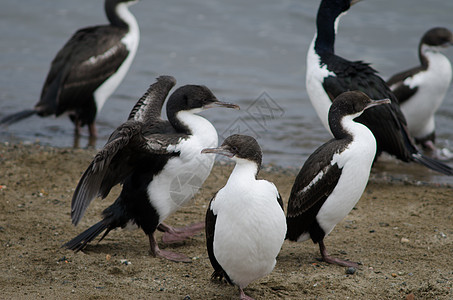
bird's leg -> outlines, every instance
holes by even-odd
[[[96,126],[94,120],[92,123],[88,124],[89,134],[90,137],[92,137],[96,138],[97,136],[97,131]]]
[[[74,134],[73,144],[73,148],[79,148],[80,144],[80,135],[76,134]]]
[[[176,262],[182,262],[189,263],[193,261],[188,257],[182,254],[180,254],[160,249],[154,236],[154,234],[150,234],[149,236],[150,248],[150,254],[154,257],[160,257]]]
[[[426,141],[422,143],[423,148],[426,150],[430,151],[434,153],[436,153],[437,148],[431,140],[426,140]]]
[[[97,136],[92,136],[90,135],[88,139],[88,143],[87,147],[90,148],[95,148],[97,139]]]
[[[242,288],[240,287],[239,286],[240,294],[240,299],[243,300],[254,300],[253,298],[245,294]]]
[[[79,118],[75,115],[73,119],[73,120],[75,127],[74,135],[77,137],[80,137],[81,122]]]
[[[358,266],[358,264],[354,262],[349,261],[331,257],[327,252],[326,248],[322,239],[319,243],[320,252],[322,256],[322,260],[326,262],[331,264],[335,264],[346,267],[352,267],[357,268]]]
[[[168,244],[181,242],[203,230],[205,226],[205,222],[196,223],[182,228],[175,228],[164,223],[159,224],[157,229],[162,232],[164,232],[162,239],[163,242]]]

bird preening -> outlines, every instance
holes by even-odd
[[[126,75],[135,56],[140,38],[139,28],[135,18],[128,8],[138,0],[105,0],[104,9],[110,24],[83,28],[74,33],[54,58],[42,89],[40,99],[33,108],[9,115],[0,120],[0,125],[10,125],[33,115],[44,117],[53,115],[58,116],[67,113],[75,128],[75,136],[79,136],[82,125],[88,127],[92,144],[97,136],[95,121],[97,115],[107,100],[120,84]]]

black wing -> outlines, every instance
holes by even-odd
[[[161,119],[161,111],[166,98],[170,90],[175,86],[176,82],[175,78],[171,76],[159,76],[156,82],[150,86],[146,92],[139,100],[133,108],[128,118],[128,120],[134,119],[133,120],[147,123],[154,122]]]
[[[332,100],[345,91],[355,90],[359,90],[365,93],[372,99],[380,99],[389,98],[392,103],[376,106],[367,110],[359,117],[356,120],[367,126],[373,133],[377,142],[377,153],[384,151],[396,156],[400,159],[407,162],[412,161],[411,154],[417,151],[406,129],[406,120],[399,106],[397,99],[386,84],[381,77],[378,76],[376,71],[368,65],[359,61],[355,62],[351,62],[337,56],[328,56],[327,61],[334,61],[328,64],[330,70],[336,74],[336,76],[330,76],[325,79],[323,83],[324,88]]]
[[[330,161],[334,154],[329,148],[334,144],[339,142],[336,140],[331,140],[316,150],[307,160],[296,178],[288,201],[287,214],[287,238],[296,241],[303,232],[308,232],[315,221],[318,212],[337,184],[342,171],[337,164],[330,165]],[[320,161],[319,157],[326,157],[330,159]],[[322,165],[322,161],[329,162]]]
[[[59,114],[82,103],[87,100],[87,97],[92,97],[92,93],[108,78],[117,71],[128,55],[129,53],[126,47],[121,41],[127,30],[108,26],[96,26],[82,29],[76,32],[57,54],[51,64],[51,67],[42,90],[41,98],[36,107],[37,111],[42,111],[46,109],[54,110]]]
[[[282,198],[279,192],[278,194],[277,201],[284,212],[284,207]]]
[[[94,159],[82,176],[77,186],[72,199],[71,214],[73,224],[77,225],[91,201],[98,196],[105,198],[109,193],[112,187],[124,181],[132,172],[135,168],[140,167],[144,161],[151,161],[166,159],[170,156],[175,156],[180,154],[174,150],[169,150],[168,146],[187,136],[179,134],[167,135],[161,134],[143,135],[142,130],[143,124],[136,121],[128,121],[115,130],[107,143],[102,150],[98,152]]]
[[[224,277],[228,283],[233,284],[231,280],[227,274],[218,262],[214,254],[213,247],[214,239],[214,235],[217,215],[216,217],[213,212],[211,208],[212,201],[215,199],[216,195],[214,195],[209,204],[206,215],[206,224],[205,228],[206,236],[207,250],[209,259],[214,270],[213,274],[211,276],[212,279],[217,279],[222,280]]]
[[[446,175],[453,175],[453,168],[437,160],[422,155],[417,148],[407,128],[407,123],[401,110],[397,99],[382,78],[377,75],[377,72],[368,65],[359,61],[355,62],[351,62],[335,55],[330,55],[323,59],[322,63],[327,63],[328,69],[336,74],[336,76],[329,76],[323,81],[323,86],[329,96],[332,100],[341,93],[350,90],[359,90],[365,93],[372,99],[380,99],[389,98],[392,103],[377,106],[367,109],[362,115],[355,119],[369,128],[372,132],[376,139],[377,145],[377,155],[384,151],[395,156],[399,159],[406,162],[415,161],[431,169]]]
[[[394,94],[398,99],[400,104],[404,103],[414,95],[418,91],[418,87],[412,88],[403,83],[406,79],[411,77],[423,70],[424,69],[420,66],[394,75],[387,81],[387,84],[391,89]]]

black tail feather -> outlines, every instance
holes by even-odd
[[[433,170],[441,173],[447,175],[452,176],[453,174],[453,168],[437,160],[423,155],[419,153],[412,154],[413,160]]]
[[[0,125],[9,125],[17,122],[21,120],[31,116],[37,113],[37,111],[33,109],[28,109],[30,110],[25,110],[9,115],[5,117],[0,120]]]
[[[107,229],[107,230],[104,234],[100,240],[101,240],[110,232],[109,225],[104,220],[97,223],[86,230],[68,242],[63,245],[62,248],[70,249],[77,252],[83,249],[86,245],[97,237],[102,232]]]

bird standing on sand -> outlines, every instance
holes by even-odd
[[[135,56],[139,42],[140,36],[138,23],[127,7],[139,1],[133,0],[105,0],[105,12],[110,23],[111,24],[84,28],[77,31],[57,54],[53,61],[42,90],[40,99],[33,109],[22,111],[5,117],[1,120],[0,124],[9,125],[35,114],[43,117],[51,115],[59,116],[64,113],[68,113],[71,120],[75,126],[75,135],[79,135],[81,126],[88,125],[90,137],[97,137],[95,122],[96,114],[100,111],[108,97],[114,92],[125,76]]]
[[[235,134],[226,139],[220,148],[203,149],[202,153],[215,153],[226,156],[237,163],[225,186],[216,193],[209,205],[206,216],[206,232],[207,246],[209,258],[214,270],[212,278],[226,279],[230,283],[239,286],[241,299],[253,299],[244,293],[243,289],[250,283],[270,273],[276,264],[276,258],[284,241],[286,230],[286,224],[282,201],[277,189],[274,184],[265,180],[256,180],[261,165],[262,157],[261,149],[253,137]]]
[[[377,143],[377,158],[382,152],[386,152],[405,162],[417,162],[429,168],[447,175],[453,175],[453,168],[439,161],[425,156],[420,153],[407,129],[405,118],[399,107],[397,99],[382,78],[378,76],[376,71],[367,64],[360,61],[349,61],[336,55],[334,49],[336,32],[340,16],[346,13],[352,4],[359,0],[321,0],[316,21],[317,31],[311,44],[307,56],[307,63],[306,86],[309,97],[317,113],[326,129],[330,130],[328,123],[328,112],[334,98],[343,92],[353,90],[360,90],[373,99],[389,98],[392,102],[386,105],[377,106],[365,111],[357,120],[366,126],[372,131]]]
[[[387,82],[393,92],[398,99],[402,110],[407,121],[409,131],[415,138],[416,142],[420,144],[426,149],[435,150],[435,122],[434,115],[442,103],[450,86],[452,77],[452,68],[449,60],[441,51],[447,47],[453,45],[453,33],[446,28],[440,27],[436,27],[431,29],[424,34],[419,44],[418,52],[421,65],[399,73],[392,76]]]
[[[149,238],[151,254],[175,261],[191,262],[189,258],[183,255],[159,249],[154,233],[157,228],[170,236],[167,240],[178,241],[188,237],[205,228],[203,223],[177,230],[163,223],[165,219],[190,200],[209,175],[214,162],[214,157],[201,154],[201,150],[207,147],[215,147],[218,143],[217,131],[209,121],[196,114],[206,109],[216,106],[237,109],[237,105],[220,102],[206,86],[188,85],[178,88],[169,98],[167,105],[168,122],[161,119],[161,109],[167,95],[176,82],[172,76],[160,76],[133,108],[128,120],[114,131],[105,146],[95,157],[81,178],[73,195],[71,215],[73,224],[77,226],[90,202],[98,196],[105,198],[113,186],[122,183],[122,190],[116,201],[103,211],[103,219],[67,243],[63,247],[77,251],[82,249],[97,236],[105,230],[101,240],[112,230],[119,227],[123,228],[132,223],[141,228]]]
[[[388,99],[372,101],[366,94],[359,91],[341,93],[333,102],[329,111],[329,125],[334,138],[321,146],[307,159],[296,178],[288,201],[287,216],[287,239],[294,241],[304,241],[311,238],[314,243],[318,243],[322,257],[325,262],[337,264],[344,266],[357,267],[356,263],[329,256],[324,243],[324,239],[333,229],[353,208],[360,198],[366,186],[376,151],[376,141],[371,131],[364,125],[355,121],[364,111],[373,107],[390,103]]]

